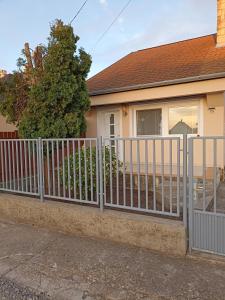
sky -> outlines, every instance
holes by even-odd
[[[216,32],[216,0],[132,0],[128,7],[118,19],[111,29],[96,46],[96,42],[128,0],[89,0],[82,11],[73,23],[74,31],[80,37],[79,46],[84,48],[87,52],[91,54],[93,62],[89,76],[90,77],[129,53],[141,49],[209,34]],[[65,23],[69,23],[83,3],[84,0],[0,0],[0,69],[4,69],[10,72],[16,69],[16,63],[25,42],[29,42],[32,48],[41,43],[46,44],[49,33],[50,25],[55,19],[62,19]]]

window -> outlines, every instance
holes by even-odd
[[[139,110],[136,112],[137,124],[137,134],[138,136],[145,135],[160,135],[161,133],[162,114],[162,110],[160,109],[150,109],[146,110]]]
[[[109,119],[109,124],[110,138],[115,138],[115,116],[112,112],[112,114],[110,114]],[[111,142],[111,145],[115,151],[114,147],[115,149],[115,142],[113,139]]]
[[[198,106],[189,106],[185,107],[181,107],[169,108],[169,134],[198,134]]]

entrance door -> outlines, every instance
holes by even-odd
[[[107,138],[112,138],[119,137],[120,135],[120,112],[118,111],[109,111],[105,112],[100,112],[98,116],[98,135]]]

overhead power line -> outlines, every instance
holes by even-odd
[[[126,9],[132,0],[128,0],[126,4],[123,7],[118,14],[113,20],[110,25],[109,25],[103,33],[98,39],[95,44],[94,47],[95,48],[98,44],[104,37],[114,24]]]
[[[72,24],[74,20],[75,20],[82,10],[88,1],[89,0],[84,1],[84,2],[77,12],[73,18],[70,22],[70,26]]]

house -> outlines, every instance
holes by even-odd
[[[224,102],[225,80],[225,18],[221,18],[221,14],[225,17],[225,0],[218,0],[218,32],[215,34],[142,50],[131,53],[88,80],[88,86],[91,99],[92,110],[88,116],[88,136],[105,135],[110,134],[110,121],[114,115],[115,135],[128,136],[161,134],[168,135],[172,127],[183,119],[189,119],[189,126],[195,128],[197,122],[197,135],[224,135]],[[184,133],[181,129],[180,134]]]
[[[0,69],[0,78],[2,78],[7,75],[7,72],[4,70]]]
[[[88,128],[86,137],[104,136],[139,137],[153,135],[172,136],[175,132],[177,136],[187,133],[204,136],[221,136],[225,135],[224,104],[225,80],[225,0],[218,0],[218,33],[137,51],[129,54],[102,71],[88,80],[88,86],[91,99],[91,110],[87,116]],[[223,159],[221,154],[221,164],[224,165]],[[208,161],[212,160],[211,156]]]

